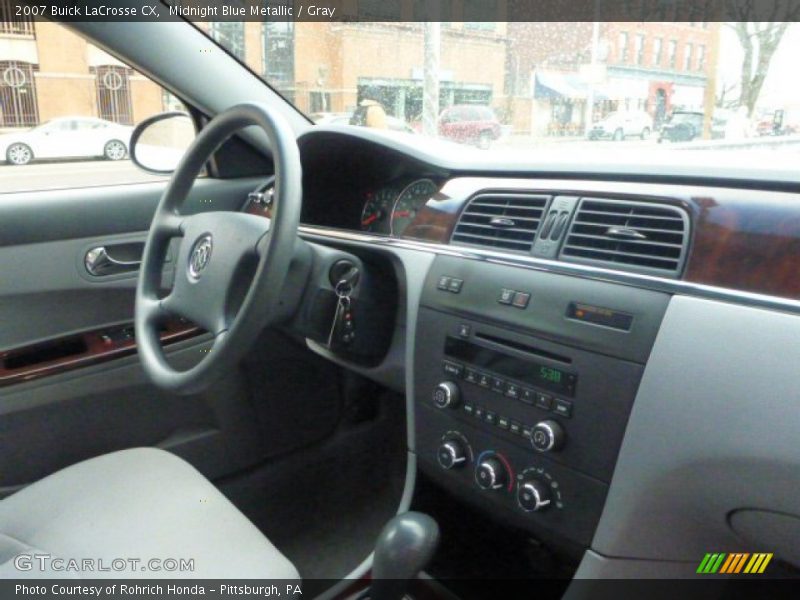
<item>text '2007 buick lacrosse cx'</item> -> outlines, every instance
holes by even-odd
[[[799,3],[790,0],[670,1],[343,0],[305,4],[297,0],[34,3],[0,0],[0,587],[3,597],[266,597],[389,600],[681,596],[745,597],[758,585],[780,586],[800,573],[800,162]]]

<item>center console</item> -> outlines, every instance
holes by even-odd
[[[573,546],[588,546],[599,518],[636,391],[670,296],[666,294],[528,269],[449,256],[438,256],[427,277],[418,319],[415,352],[416,451],[421,469],[461,498],[541,538]]]

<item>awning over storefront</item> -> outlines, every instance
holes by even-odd
[[[589,87],[579,74],[547,71],[536,71],[534,79],[534,99],[560,99],[585,100],[589,93]],[[602,90],[601,86],[594,85],[594,97],[595,101],[607,99],[606,95]]]

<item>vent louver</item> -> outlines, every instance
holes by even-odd
[[[483,193],[474,197],[461,214],[451,239],[453,243],[501,249],[525,253],[530,252],[549,197],[536,195],[507,193]]]
[[[684,262],[688,237],[688,215],[681,209],[667,205],[618,200],[594,199],[582,199],[569,230],[560,258],[572,261],[606,265],[629,270],[666,275],[678,275]]]

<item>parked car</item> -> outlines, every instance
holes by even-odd
[[[117,124],[103,119],[88,117],[62,117],[47,121],[31,129],[0,135],[0,156],[4,156],[8,164],[17,165],[25,165],[36,159],[104,157],[109,160],[121,160],[127,157],[132,127]]]
[[[454,105],[444,110],[439,116],[439,135],[446,139],[460,143],[473,144],[483,149],[488,149],[492,142],[498,140],[501,134],[501,125],[494,112],[490,107],[481,105]]]
[[[349,124],[352,117],[352,113],[342,112],[322,112],[310,114],[310,117],[314,123],[322,125],[345,125]],[[388,129],[392,131],[398,131],[408,133],[415,133],[411,126],[401,119],[387,115],[386,120]]]
[[[691,111],[675,111],[664,125],[661,130],[658,142],[660,143],[664,140],[674,142],[691,141],[698,137],[702,136],[703,130],[704,113]]]
[[[651,116],[644,111],[618,111],[611,113],[606,117],[593,125],[588,134],[589,140],[612,139],[618,142],[629,137],[649,138],[653,130],[653,121]]]

